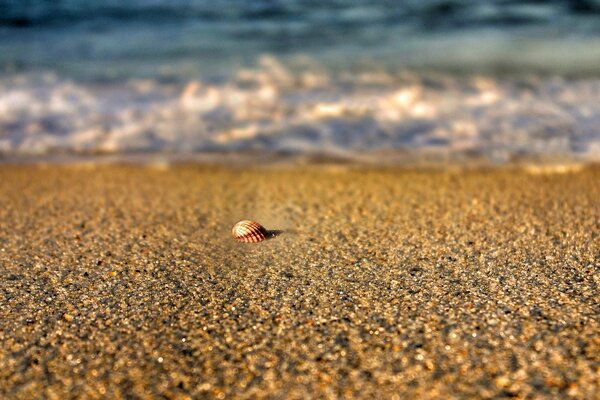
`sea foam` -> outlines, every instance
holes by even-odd
[[[0,154],[7,156],[50,154],[119,154],[150,152],[180,154],[226,152],[268,152],[279,154],[335,156],[353,158],[417,156],[422,155],[442,159],[468,157],[479,157],[495,162],[503,162],[522,157],[558,157],[588,161],[600,160],[600,79],[572,79],[531,77],[511,78],[416,73],[408,71],[331,72],[311,62],[303,68],[290,69],[273,57],[265,56],[256,69],[242,69],[230,79],[218,83],[200,79],[167,83],[156,80],[131,79],[123,82],[98,84],[72,81],[52,74],[16,75],[0,78]]]

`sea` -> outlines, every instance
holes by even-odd
[[[586,162],[600,162],[600,0],[317,0],[0,0],[0,160],[103,157],[133,158],[156,154],[167,159],[264,159],[270,157],[297,159],[333,159],[372,163],[457,162],[479,161],[492,164],[552,160]]]

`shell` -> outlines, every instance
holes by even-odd
[[[248,220],[242,220],[234,225],[232,229],[232,234],[235,240],[246,243],[254,243],[262,241],[269,237],[269,232],[261,225],[256,222]]]

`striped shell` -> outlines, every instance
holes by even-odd
[[[261,225],[253,221],[244,220],[235,224],[232,230],[232,234],[235,240],[241,242],[250,243],[254,243],[259,242],[264,240],[269,237],[269,232]]]

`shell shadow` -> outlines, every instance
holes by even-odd
[[[268,230],[267,233],[267,240],[270,239],[274,238],[278,236],[288,232],[289,231],[283,230]]]

